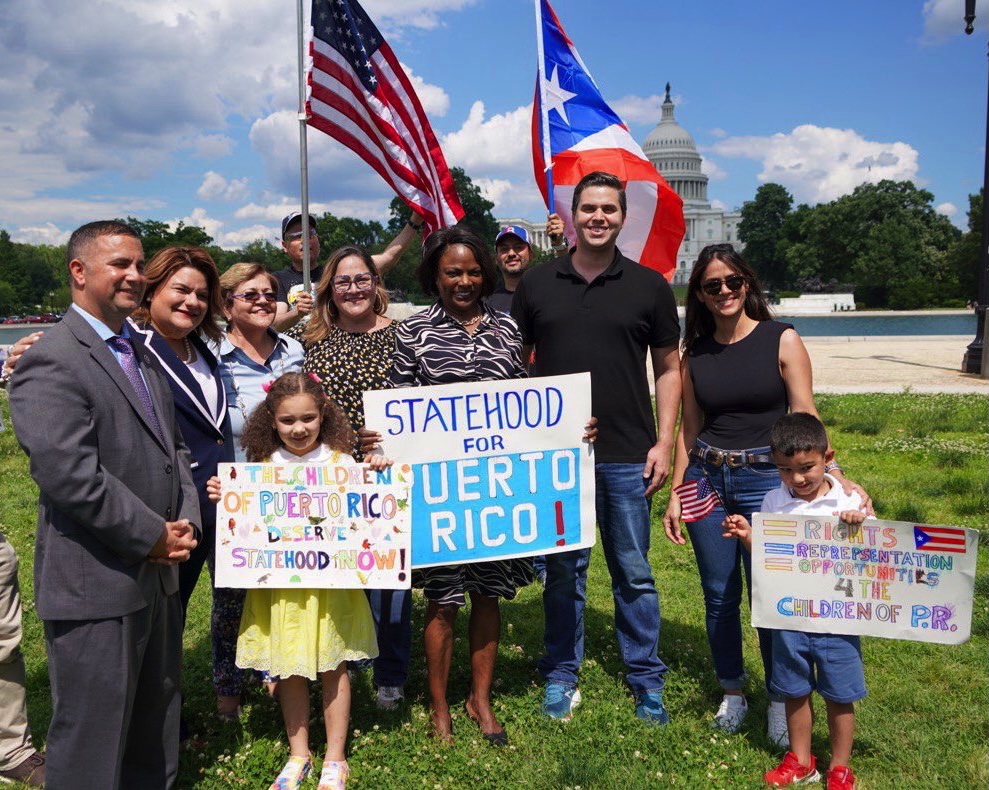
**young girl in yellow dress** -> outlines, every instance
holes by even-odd
[[[327,747],[318,790],[345,788],[349,769],[345,757],[351,694],[346,662],[376,657],[377,649],[373,620],[364,591],[355,589],[291,589],[248,589],[237,644],[237,666],[261,670],[279,678],[278,693],[290,747],[290,758],[269,790],[297,790],[313,768],[309,746],[309,681],[321,676]],[[356,463],[346,452],[355,445],[349,421],[336,403],[325,396],[321,384],[305,374],[286,373],[273,382],[264,401],[251,413],[240,439],[250,462],[351,464]],[[215,476],[206,484],[212,499],[219,500],[221,484]],[[383,459],[373,464],[378,469],[391,462]]]

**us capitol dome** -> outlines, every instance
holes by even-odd
[[[741,249],[744,245],[738,240],[737,229],[741,216],[739,211],[728,212],[712,206],[707,196],[708,178],[702,171],[702,161],[692,135],[676,121],[674,104],[670,96],[670,84],[667,82],[660,123],[648,135],[642,145],[645,154],[663,177],[684,201],[685,235],[678,252],[673,284],[686,284],[691,269],[701,249],[709,244],[729,242]]]

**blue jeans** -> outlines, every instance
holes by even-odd
[[[760,509],[765,494],[779,486],[781,481],[775,465],[768,463],[731,468],[726,464],[719,466],[693,458],[685,473],[685,480],[694,480],[706,475],[718,493],[722,503],[701,520],[686,524],[699,569],[706,610],[706,630],[718,681],[724,690],[737,690],[744,687],[746,679],[742,654],[741,604],[743,567],[749,586],[749,599],[751,603],[751,555],[737,540],[723,538],[721,524],[727,514],[740,514],[750,521],[753,513]],[[758,629],[761,653],[768,690],[772,671],[772,632],[768,629]],[[751,453],[769,454],[769,447],[748,448]],[[778,699],[779,695],[771,692],[771,698]],[[697,446],[708,446],[699,440]]]
[[[595,465],[597,519],[602,545],[612,581],[617,639],[627,670],[627,681],[634,694],[663,690],[666,667],[657,655],[660,629],[660,603],[648,558],[650,542],[650,501],[644,495],[647,482],[642,476],[642,464],[599,463]],[[586,580],[590,549],[546,555],[547,578],[543,596],[546,655],[540,659],[538,669],[546,681],[575,687],[584,649],[584,612],[586,600]]]
[[[407,678],[411,647],[411,618],[412,596],[410,590],[373,589],[366,591],[376,629],[379,654],[373,661],[373,681],[376,686],[404,686]]]

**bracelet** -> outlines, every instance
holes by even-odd
[[[411,216],[406,223],[413,231],[417,232],[421,231],[424,223],[416,224],[412,222]]]
[[[824,471],[827,473],[832,473],[836,471],[843,474],[844,470],[840,467],[836,461],[832,461],[825,464]]]

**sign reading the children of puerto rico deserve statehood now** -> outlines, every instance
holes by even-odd
[[[217,507],[215,550],[217,587],[243,588],[409,588],[411,559],[409,525],[409,489],[412,477],[411,468],[407,463],[376,472],[364,464],[223,463],[218,468],[223,493]]]
[[[948,644],[964,643],[970,637],[978,532],[971,529],[872,519],[856,527],[840,522],[836,516],[809,516],[756,513],[753,518],[753,575],[752,622],[754,626],[822,633],[853,634]]]
[[[383,435],[382,452],[388,457],[413,464],[412,515],[412,565],[418,567],[464,563],[544,554],[592,546],[595,540],[593,447],[582,439],[585,426],[591,415],[590,376],[584,373],[564,376],[478,382],[366,392],[364,401],[367,426]]]

